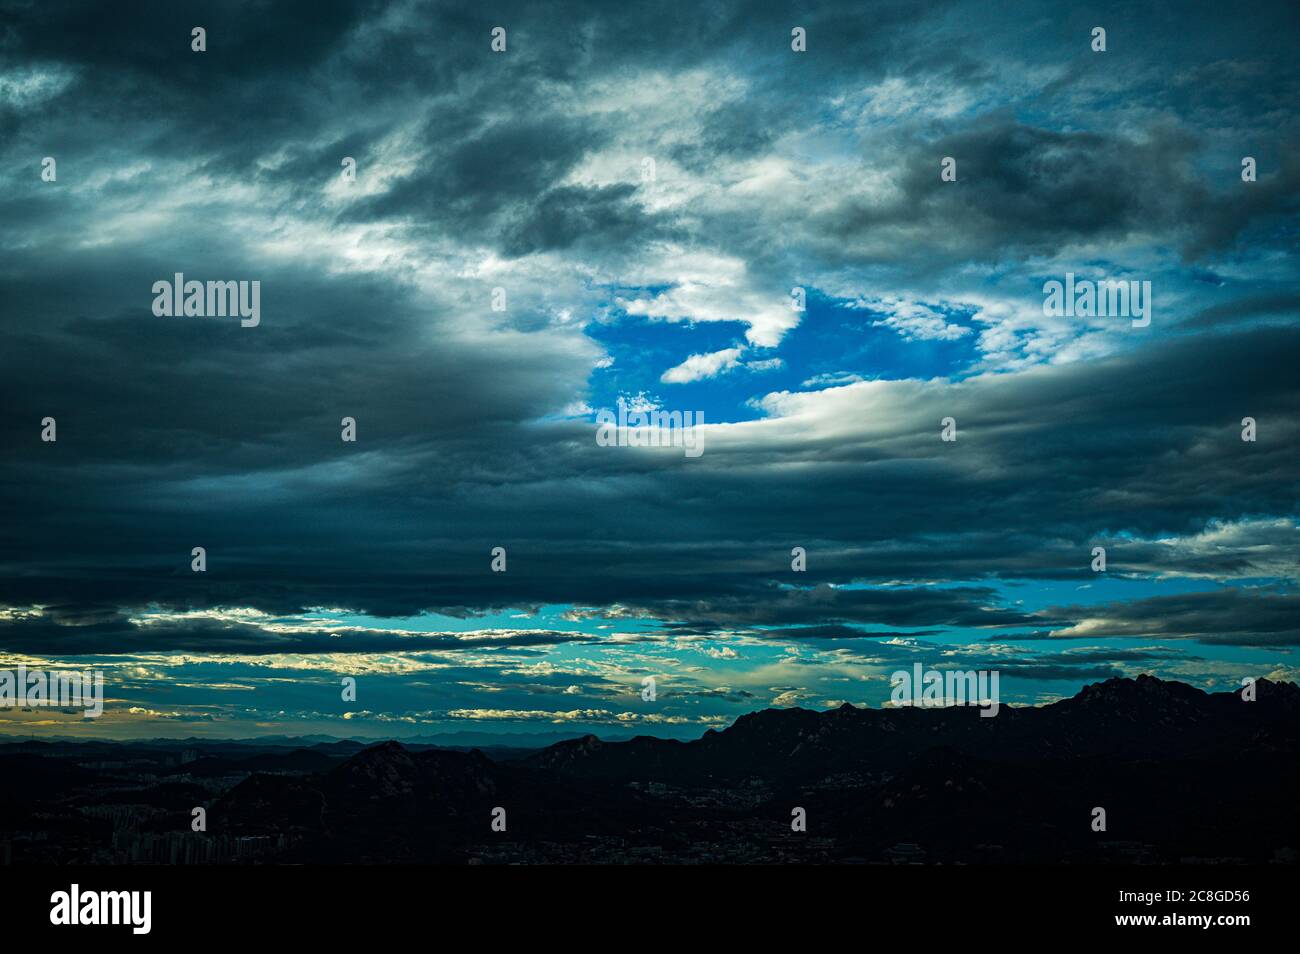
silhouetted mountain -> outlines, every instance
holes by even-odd
[[[815,779],[837,772],[892,770],[909,762],[919,751],[942,746],[992,759],[1053,759],[1094,756],[1128,759],[1161,759],[1295,749],[1300,735],[1300,690],[1294,683],[1257,682],[1257,701],[1244,702],[1236,692],[1208,694],[1187,685],[1144,676],[1133,679],[1116,678],[1086,687],[1075,697],[1042,707],[1003,707],[995,717],[983,717],[977,707],[866,709],[846,704],[834,710],[768,709],[740,716],[732,726],[687,743],[642,737],[624,743],[599,741],[593,736],[554,745],[525,759],[529,767],[570,777],[605,780],[665,781],[694,784],[732,783],[748,778],[775,780]]]
[[[10,823],[44,826],[35,856],[56,842],[69,860],[384,862],[758,861],[993,862],[1293,861],[1300,843],[1295,807],[1300,798],[1300,691],[1293,683],[1257,682],[1255,702],[1144,676],[1091,684],[1069,699],[1038,708],[1005,708],[989,719],[976,707],[758,711],[688,743],[642,736],[618,743],[585,736],[511,758],[386,742],[355,751],[342,743],[249,751],[243,746],[176,764],[176,753],[124,745],[113,751],[56,742],[36,755],[26,747],[0,760],[29,779],[44,798],[38,815],[20,786],[0,786]],[[190,805],[209,805],[207,833],[190,833]],[[790,829],[795,807],[806,812],[807,831]],[[29,834],[18,830],[14,850],[21,861]],[[496,808],[506,811],[506,830],[491,827]],[[1092,826],[1097,807],[1106,810],[1106,830]]]

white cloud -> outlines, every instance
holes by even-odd
[[[902,299],[876,299],[857,302],[853,307],[868,307],[889,312],[889,317],[873,322],[873,326],[891,328],[906,340],[933,340],[954,341],[972,333],[974,329],[950,321],[941,313],[928,305]]]
[[[660,380],[665,383],[687,383],[712,377],[737,367],[742,350],[738,348],[730,348],[709,353],[693,354],[680,364],[664,372]]]
[[[670,250],[659,266],[649,266],[639,284],[658,285],[672,283],[673,287],[654,296],[616,299],[616,303],[630,315],[670,321],[732,321],[747,324],[746,338],[749,344],[761,347],[776,347],[787,332],[799,324],[801,314],[792,308],[788,290],[782,287],[755,288],[742,260],[726,256],[707,254],[686,255]]]
[[[847,372],[828,372],[819,374],[806,379],[802,382],[801,387],[810,388],[835,387],[856,383],[867,380],[859,374]]]

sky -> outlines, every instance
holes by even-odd
[[[1296,680],[1300,360],[1298,11],[1293,4],[1188,4],[786,3],[72,3],[0,3],[0,667],[101,669],[107,693],[101,718],[51,708],[0,708],[0,735],[99,738],[306,735],[407,738],[463,731],[694,737],[757,708],[885,704],[897,669],[997,669],[1003,704],[1048,704],[1100,679],[1149,673],[1221,692],[1249,677]],[[1151,321],[1045,314],[1044,285],[1067,278],[1150,282]],[[700,414],[703,451],[599,444],[597,415],[619,406]],[[259,281],[260,320],[154,314],[154,282]]]

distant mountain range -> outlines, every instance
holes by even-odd
[[[27,733],[19,735],[0,735],[0,746],[29,742],[40,743],[67,743],[91,746],[114,746],[126,743],[135,746],[171,748],[184,747],[243,746],[298,748],[344,742],[357,744],[361,748],[388,739],[357,736],[335,736],[324,734],[310,734],[301,736],[269,735],[232,738],[193,737],[179,738],[158,737],[149,739],[117,740],[96,740],[64,735]],[[406,745],[458,748],[538,748],[581,736],[581,732],[509,732],[460,731],[401,737],[400,741]],[[632,738],[628,733],[617,733],[603,736],[610,741]]]
[[[610,780],[673,781],[678,784],[736,783],[751,778],[788,783],[819,778],[838,772],[876,772],[904,767],[925,749],[947,747],[979,758],[1000,761],[1068,760],[1072,759],[1161,760],[1294,750],[1300,719],[1300,688],[1291,683],[1256,682],[1257,700],[1245,703],[1236,692],[1208,694],[1185,684],[1141,675],[1136,679],[1115,678],[1085,687],[1075,697],[1043,707],[1003,708],[995,718],[982,718],[975,707],[867,709],[846,704],[835,710],[769,709],[745,715],[724,731],[711,730],[689,744],[643,736],[624,743],[604,743],[592,736],[556,744],[526,759],[530,767],[568,777]]]
[[[1300,687],[1259,680],[1254,701],[1145,676],[1091,684],[1072,698],[1042,707],[1003,708],[996,718],[980,718],[978,709],[763,709],[689,743],[645,736],[617,742],[587,736],[532,750],[458,751],[388,742],[363,748],[354,742],[212,754],[184,764],[126,769],[81,762],[67,779],[46,770],[43,791],[75,784],[78,794],[55,801],[66,815],[112,815],[117,825],[132,824],[133,814],[93,808],[117,785],[116,804],[145,804],[138,829],[160,837],[188,831],[191,805],[208,806],[208,838],[230,838],[258,849],[215,859],[320,862],[506,862],[735,861],[989,862],[1295,861],[1300,843],[1296,818],[1300,784]],[[12,769],[62,760],[38,755],[25,751],[0,757],[0,778],[13,779]],[[795,807],[807,813],[807,831],[790,828]],[[1105,808],[1106,831],[1093,830],[1094,808]],[[493,811],[505,810],[506,831],[492,830]],[[78,829],[78,846],[94,845],[94,832]],[[22,797],[0,787],[0,801]],[[115,860],[92,851],[86,860]]]

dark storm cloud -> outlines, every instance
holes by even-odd
[[[782,3],[723,3],[696,17],[682,17],[669,5],[647,3],[612,10],[607,4],[574,2],[544,13],[530,3],[498,3],[474,12],[439,3],[127,4],[87,9],[79,3],[12,3],[1,53],[4,63],[74,71],[70,84],[41,109],[0,108],[11,146],[64,154],[69,172],[128,158],[199,160],[201,171],[279,183],[310,197],[314,182],[336,171],[341,155],[358,156],[364,170],[377,142],[413,119],[420,127],[412,146],[423,154],[422,168],[385,193],[348,210],[345,220],[402,218],[456,237],[515,203],[532,204],[581,156],[629,119],[620,109],[578,120],[565,112],[588,84],[641,67],[667,72],[710,67],[760,76],[788,50],[791,11]],[[882,53],[910,43],[908,3],[878,5],[870,21],[844,20],[851,3],[801,12],[800,21],[813,32],[827,24],[818,41],[829,56],[806,64],[803,99],[833,81],[843,81],[846,61],[863,74],[883,72]],[[758,95],[752,109],[718,106],[703,159],[717,151],[752,150],[768,140],[783,111]],[[511,32],[509,58],[484,56],[492,26],[505,23]],[[495,240],[519,254],[542,247],[506,228]],[[200,24],[209,32],[207,53],[190,52],[190,30]],[[783,85],[771,81],[767,93],[779,93]]]
[[[739,256],[782,288],[786,265],[895,257],[919,274],[1073,244],[1143,238],[1202,256],[1293,210],[1298,178],[1293,160],[1266,171],[1250,196],[1227,199],[1196,165],[1204,139],[1186,125],[1142,118],[1122,127],[1061,130],[1001,112],[943,120],[903,115],[884,155],[899,191],[880,199],[813,181],[797,214],[770,208],[788,189],[713,206],[719,164],[762,156],[793,129],[853,124],[829,104],[892,76],[945,91],[996,88],[999,69],[980,52],[1003,42],[972,29],[981,8],[890,6],[809,10],[723,3],[686,17],[670,6],[577,4],[555,14],[524,3],[460,12],[441,5],[266,4],[243,8],[10,5],[0,66],[67,72],[67,85],[45,102],[0,106],[1,220],[0,311],[7,337],[0,352],[0,601],[60,609],[0,625],[0,646],[11,651],[361,652],[457,647],[451,637],[283,633],[232,623],[126,624],[121,611],[246,606],[284,615],[320,605],[398,617],[429,609],[465,619],[495,609],[574,603],[666,620],[668,633],[778,627],[791,638],[845,641],[859,627],[1075,627],[1095,614],[1084,607],[1045,615],[1008,608],[992,587],[835,589],[828,584],[1087,578],[1090,546],[1106,543],[1114,575],[1295,576],[1285,519],[1297,511],[1295,298],[1283,292],[1199,312],[1179,330],[1234,324],[1232,335],[1169,337],[1103,360],[1038,368],[959,383],[882,382],[890,399],[820,397],[801,417],[720,429],[699,461],[595,447],[590,425],[552,418],[583,395],[600,348],[529,302],[493,326],[485,292],[497,279],[462,273],[492,252],[526,269],[510,288],[544,298],[566,254],[585,281],[666,239]],[[152,318],[150,284],[178,270],[193,278],[260,278],[266,319],[254,333],[216,322]],[[1236,617],[1209,600],[1176,605],[1168,626],[1108,609],[1114,635],[1163,635],[1281,646],[1295,631],[1242,592]],[[586,182],[583,162],[612,147],[674,159],[710,186],[681,208],[651,212],[633,182]],[[735,80],[740,94],[702,107],[702,133],[658,146],[663,129],[638,126],[643,102],[723,89]],[[358,157],[363,183],[392,172],[386,185],[331,206],[322,196],[346,154]],[[787,588],[792,545],[810,548],[809,587]],[[808,25],[813,53],[789,67],[789,27]],[[487,54],[487,30],[499,20],[512,29],[509,58]],[[1233,524],[1231,547],[1194,543],[1215,521]],[[36,177],[41,155],[60,156],[60,184],[46,189]],[[950,449],[935,438],[940,417],[956,415],[963,437]],[[1258,444],[1241,443],[1238,421],[1248,414],[1261,422]],[[939,183],[937,158],[958,157],[959,183]],[[208,26],[209,53],[188,52],[190,26]],[[509,547],[509,573],[487,569],[494,545]],[[338,440],[342,415],[358,419],[358,445]],[[190,547],[208,548],[208,573],[189,572]],[[39,442],[40,419],[58,418],[58,444]],[[1255,328],[1238,315],[1289,318],[1287,327]],[[695,118],[685,105],[668,115],[667,133]],[[348,270],[347,250],[380,264]]]
[[[141,160],[197,163],[197,172],[277,186],[270,207],[289,211],[313,204],[344,154],[358,158],[363,176],[379,173],[391,158],[380,145],[396,134],[414,167],[399,173],[387,188],[331,212],[338,224],[399,224],[422,236],[482,242],[509,258],[577,247],[596,258],[633,257],[649,243],[668,236],[712,243],[776,271],[807,269],[809,257],[894,259],[926,272],[936,243],[982,261],[1016,250],[1043,251],[1076,241],[1142,232],[1197,252],[1222,246],[1252,223],[1287,214],[1294,204],[1298,173],[1289,156],[1244,196],[1216,193],[1191,168],[1198,146],[1194,131],[1168,123],[1126,133],[1042,129],[995,113],[968,124],[905,122],[899,133],[907,148],[883,150],[902,187],[887,200],[848,194],[830,210],[771,222],[760,205],[737,222],[734,208],[648,216],[624,184],[586,187],[564,181],[586,154],[622,137],[641,152],[654,152],[653,142],[637,138],[638,106],[609,98],[606,84],[645,69],[644,95],[684,72],[705,90],[712,78],[743,78],[749,93],[711,105],[695,139],[671,143],[666,153],[706,177],[726,157],[758,156],[788,129],[823,121],[827,101],[899,77],[955,95],[968,88],[995,89],[998,57],[1025,55],[998,38],[960,29],[975,13],[958,5],[927,8],[942,28],[922,25],[911,3],[876,5],[868,18],[849,3],[796,11],[783,4],[715,4],[703,15],[682,18],[653,3],[611,10],[604,4],[571,3],[545,16],[526,3],[499,4],[472,13],[442,4],[373,4],[127,7],[122,12],[84,11],[77,5],[17,5],[4,50],[8,62],[71,70],[74,78],[53,103],[10,112],[21,133],[8,138],[15,158],[58,153],[70,178]],[[1,198],[6,219],[49,222],[64,213],[42,193],[37,216],[22,193]],[[813,46],[791,75],[788,37],[793,17],[811,32]],[[484,56],[488,29],[500,21],[513,30],[509,57]],[[947,189],[934,173],[938,155],[958,156],[962,180]],[[208,54],[189,53],[189,28],[203,20],[210,33]],[[107,183],[102,192],[157,184],[156,169],[137,184]],[[767,235],[800,232],[794,247],[776,248]],[[1032,44],[1069,45],[1065,37],[1032,37]]]
[[[1124,648],[1107,648],[1101,649],[1079,649],[1058,653],[1038,654],[1034,657],[1037,662],[1066,664],[1107,662],[1112,663],[1147,662],[1169,660],[1201,661],[1202,657],[1191,654],[1179,648],[1159,647]]]
[[[1041,622],[1041,617],[993,607],[994,592],[988,588],[966,587],[939,589],[890,588],[880,589],[841,589],[824,586],[805,588],[749,587],[734,595],[697,600],[660,600],[644,604],[646,614],[682,621],[687,627],[724,629],[744,625],[776,625],[788,627],[795,624],[860,622],[899,626],[1002,626],[1031,625]]]
[[[998,643],[1033,642],[1056,638],[1051,630],[1035,630],[1030,632],[1018,633],[1003,633],[982,637],[980,641]],[[1076,638],[1085,638],[1081,636]]]
[[[876,246],[880,230],[893,230],[913,244],[940,245],[975,260],[1053,253],[1065,243],[1162,235],[1180,243],[1190,258],[1229,245],[1246,227],[1286,221],[1300,206],[1300,163],[1286,156],[1282,169],[1245,194],[1211,191],[1190,164],[1198,143],[1192,131],[1169,125],[1155,125],[1139,135],[1087,131],[1061,132],[1029,126],[1008,118],[992,116],[972,127],[911,148],[904,157],[900,191],[885,203],[866,205],[852,200],[811,222],[850,248],[861,238]],[[957,181],[944,183],[937,173],[942,156],[956,159]]]
[[[1084,608],[1064,607],[1054,611],[1063,615],[1073,615],[1085,620],[1065,633],[1091,637],[1136,636],[1155,638],[1190,638],[1209,645],[1276,647],[1300,645],[1300,594],[1266,589],[1256,590],[1226,589],[1217,591],[1151,598]]]
[[[1183,328],[1200,330],[1221,328],[1241,323],[1262,316],[1285,320],[1294,320],[1294,316],[1300,313],[1300,294],[1292,291],[1273,294],[1255,295],[1238,300],[1208,307],[1190,316],[1180,324]]]
[[[942,630],[931,630],[913,631],[908,633],[894,632],[868,631],[844,625],[829,624],[797,627],[782,627],[758,631],[756,635],[776,639],[792,639],[803,641],[912,638],[929,636],[939,634]]]
[[[398,216],[436,222],[453,233],[481,227],[543,196],[567,174],[588,149],[596,145],[590,131],[567,117],[554,116],[544,120],[530,118],[520,122],[497,122],[442,141],[440,150],[430,157],[427,170],[404,178],[401,183],[380,197],[359,203],[349,214],[349,218],[365,220]],[[443,122],[425,131],[430,140],[446,132]],[[524,248],[516,254],[524,254],[532,249]]]
[[[525,217],[508,227],[503,252],[513,257],[544,251],[565,249],[586,241],[596,241],[602,245],[642,241],[659,231],[654,218],[646,214],[638,203],[631,200],[636,190],[630,184],[592,189],[561,187],[547,191]]]
[[[312,375],[251,373],[265,353],[216,364],[203,325],[174,326],[190,345],[157,334],[137,338],[148,378],[123,377],[93,355],[126,353],[127,322],[84,321],[57,338],[7,351],[5,441],[13,450],[4,471],[1,598],[8,603],[257,607],[276,614],[329,604],[390,616],[431,609],[459,615],[509,606],[627,604],[641,613],[707,627],[849,623],[883,626],[1035,626],[1045,620],[1000,608],[984,589],[780,590],[768,583],[787,568],[792,541],[811,547],[808,583],[898,579],[958,579],[987,574],[1086,577],[1091,544],[1123,529],[1141,535],[1200,532],[1207,522],[1294,511],[1297,340],[1285,330],[1258,329],[1228,337],[1179,339],[1109,361],[1102,378],[1094,364],[995,378],[923,394],[891,430],[823,443],[815,428],[780,429],[715,446],[694,462],[595,447],[589,425],[534,426],[474,420],[475,407],[450,394],[439,402],[416,362],[394,357],[381,393],[341,355],[312,354]],[[1108,554],[1116,572],[1160,571],[1186,562],[1210,574],[1285,568],[1292,528],[1239,523],[1231,554],[1116,541]],[[951,410],[967,430],[947,459],[928,422]],[[338,440],[337,408],[361,406],[359,455]],[[821,459],[819,468],[783,473],[765,465],[771,454]],[[1241,443],[1237,418],[1248,410],[1261,421],[1261,441]],[[501,543],[510,549],[510,573],[490,574],[487,550]],[[38,421],[47,412],[59,416],[60,442],[40,443]],[[208,547],[209,573],[189,572],[189,550]],[[1026,408],[1070,408],[1069,417],[1020,414]],[[1098,387],[1102,379],[1127,381],[1126,390]],[[781,500],[781,507],[752,508],[749,500]]]
[[[250,655],[340,653],[399,653],[441,651],[481,651],[553,646],[590,640],[581,634],[540,630],[492,633],[483,637],[446,633],[398,633],[343,626],[313,631],[225,619],[201,618],[131,620],[116,612],[111,619],[84,619],[55,608],[41,616],[0,621],[0,651],[50,656],[105,655],[171,652]]]
[[[251,75],[289,78],[321,62],[354,26],[373,16],[385,4],[344,0],[292,0],[235,5],[189,2],[156,5],[145,0],[129,0],[109,6],[88,6],[74,1],[6,2],[5,54],[40,62],[74,62],[109,76],[138,75],[196,92],[217,82]],[[190,30],[202,25],[221,42],[209,43],[210,62],[174,54],[177,48],[190,53]]]
[[[57,2],[8,3],[2,56],[4,62],[75,69],[75,79],[44,112],[3,116],[21,143],[35,136],[68,152],[118,153],[123,130],[132,129],[141,139],[136,145],[144,155],[200,155],[226,169],[250,170],[261,151],[259,144],[282,140],[311,125],[325,104],[304,81],[337,51],[357,25],[374,15],[382,4],[336,0],[238,5],[205,3],[156,4],[143,2],[91,6]],[[200,54],[190,50],[192,27],[208,29],[208,52]],[[38,117],[57,131],[53,144],[48,130],[33,128]],[[103,137],[102,131],[110,122],[119,136]]]
[[[678,688],[673,690],[673,695],[677,698],[709,700],[720,700],[733,703],[751,703],[760,697],[755,693],[741,689],[720,688],[708,689],[682,689]]]

